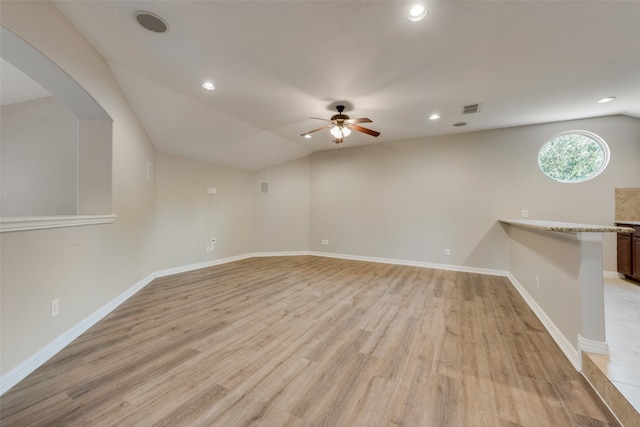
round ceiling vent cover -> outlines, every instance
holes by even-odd
[[[146,11],[137,11],[135,14],[135,18],[138,23],[147,30],[152,31],[158,33],[165,33],[168,29],[168,25],[163,19],[156,15],[150,12]]]

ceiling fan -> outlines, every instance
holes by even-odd
[[[306,137],[312,133],[322,130],[326,128],[330,128],[330,132],[335,138],[335,142],[338,144],[342,144],[344,140],[351,132],[353,130],[367,134],[376,137],[381,133],[358,125],[357,123],[371,123],[372,120],[365,118],[361,118],[351,119],[347,114],[342,114],[345,108],[344,105],[337,105],[336,107],[338,114],[333,115],[330,119],[326,119],[314,117],[309,117],[312,119],[323,120],[331,123],[321,127],[301,134],[301,136]]]

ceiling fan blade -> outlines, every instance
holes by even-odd
[[[379,132],[362,127],[354,124],[349,126],[352,130],[358,131],[376,137],[380,135],[380,132]]]
[[[358,118],[354,119],[350,119],[345,121],[350,124],[361,123],[372,123],[372,119],[371,121],[369,118]]]
[[[322,130],[331,127],[331,125],[327,125],[316,129],[303,133],[299,136],[303,136]]]
[[[314,117],[310,117],[310,119],[315,119],[325,121],[327,121],[331,122],[331,120],[323,118]]]

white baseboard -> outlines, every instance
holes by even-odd
[[[143,288],[155,278],[155,274],[151,274],[109,302],[58,337],[43,348],[15,367],[0,377],[0,395],[3,394],[42,365],[52,357],[107,315],[125,301]]]
[[[540,320],[572,364],[580,371],[581,364],[578,351],[571,345],[535,301],[508,271],[433,263],[409,260],[369,257],[353,255],[308,251],[292,251],[288,252],[257,252],[167,269],[161,270],[149,275],[64,333],[40,350],[8,372],[0,377],[0,396],[35,370],[128,299],[147,285],[157,278],[255,257],[312,255],[324,257],[430,268],[491,275],[507,277],[522,296]]]
[[[399,265],[420,267],[444,270],[453,271],[474,273],[499,276],[507,276],[507,272],[503,270],[488,269],[484,268],[455,265],[432,263],[420,261],[386,258],[371,257],[345,254],[318,252],[313,251],[308,253],[311,255],[325,257],[351,260],[371,262]]]
[[[604,271],[603,273],[603,277],[606,278],[624,278],[624,275],[615,271]]]
[[[583,337],[582,335],[578,334],[578,352],[580,355],[582,351],[590,353],[605,355],[609,355],[609,348],[607,342],[591,340]]]
[[[204,262],[159,271],[149,275],[125,291],[71,328],[34,354],[18,365],[0,377],[0,396],[13,387],[86,331],[93,326],[127,300],[150,283],[156,278],[199,269],[253,257],[252,253],[238,256]]]
[[[534,299],[511,273],[508,273],[507,276],[513,285],[538,318],[567,358],[570,361],[577,371],[581,371],[581,361],[580,352],[575,348],[547,315]]]
[[[209,267],[245,259],[250,258],[254,255],[250,254],[241,255],[218,259],[177,267],[161,270],[153,274],[154,278],[163,277]]]
[[[312,254],[308,251],[283,251],[279,252],[257,252],[251,253],[249,257],[267,257],[288,256],[299,256],[310,255]]]

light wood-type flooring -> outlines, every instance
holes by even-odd
[[[594,426],[617,425],[581,375],[577,373],[506,278],[494,276],[309,256],[252,258],[155,280],[2,397],[0,426],[11,426],[383,426]]]

